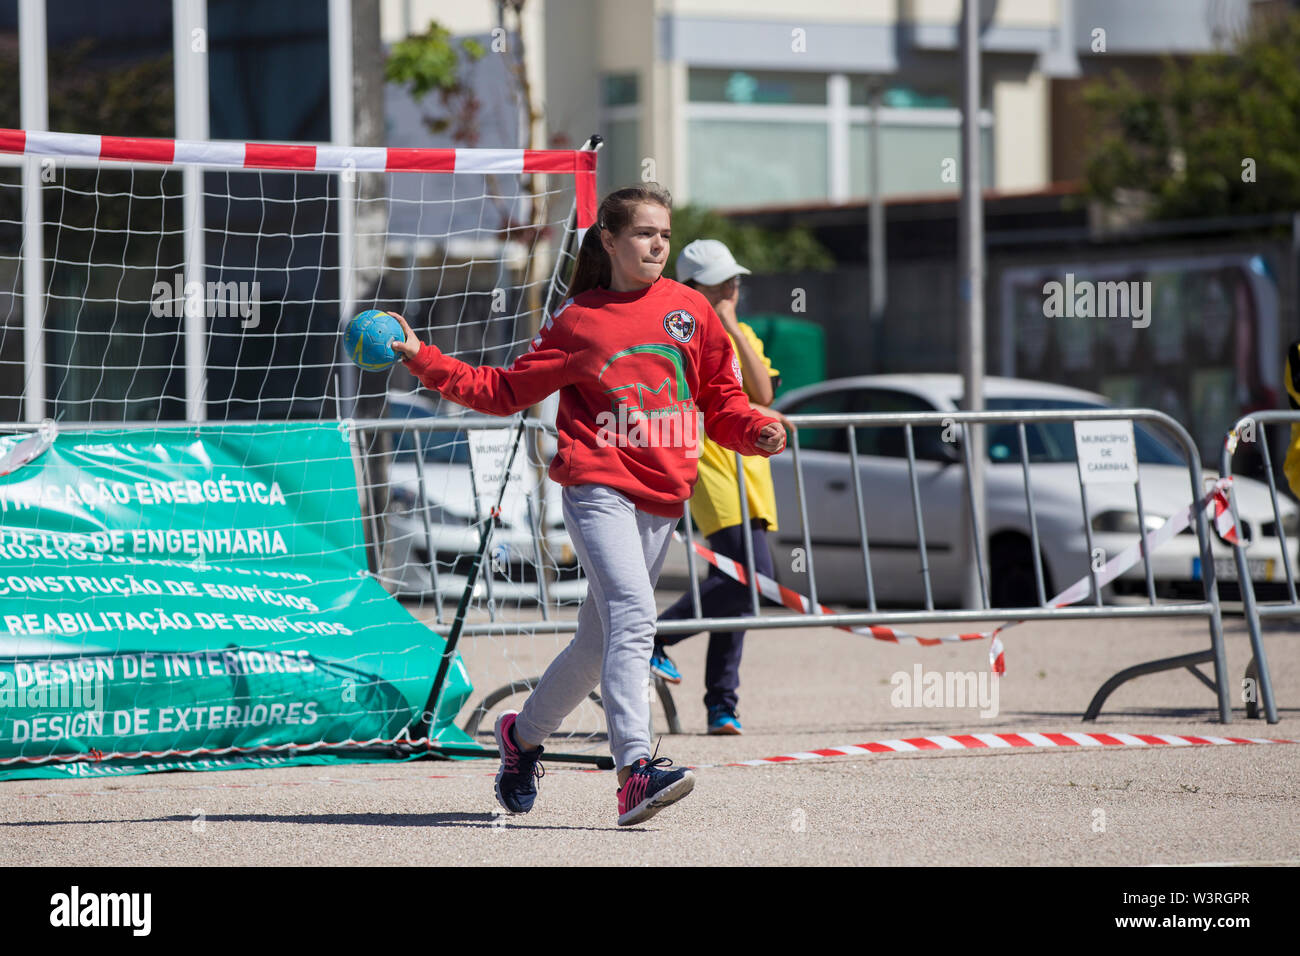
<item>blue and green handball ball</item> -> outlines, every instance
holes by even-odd
[[[392,367],[400,358],[391,347],[392,340],[404,341],[406,336],[396,318],[384,311],[371,309],[360,313],[351,320],[344,331],[344,349],[355,364],[364,370],[381,371]]]

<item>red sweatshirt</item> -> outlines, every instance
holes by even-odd
[[[668,278],[661,278],[645,289],[629,292],[593,289],[565,302],[510,368],[473,367],[426,344],[408,366],[424,385],[457,403],[486,414],[507,415],[536,404],[556,389],[562,390],[557,419],[558,449],[548,473],[559,485],[602,484],[620,491],[645,512],[678,518],[697,478],[699,411],[710,439],[744,455],[769,455],[755,446],[757,435],[772,419],[752,410],[740,384],[740,369],[722,325],[705,296]]]

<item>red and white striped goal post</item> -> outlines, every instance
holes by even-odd
[[[553,150],[472,148],[346,147],[304,144],[277,144],[213,141],[195,141],[0,129],[0,152],[47,157],[67,157],[88,160],[253,170],[320,172],[379,172],[573,175],[577,202],[577,227],[584,230],[595,222],[597,204],[595,176],[597,159],[595,150]]]

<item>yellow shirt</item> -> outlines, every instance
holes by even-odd
[[[1288,348],[1286,355],[1284,382],[1287,392],[1291,411],[1300,410],[1300,342],[1292,342]],[[1291,426],[1291,438],[1284,464],[1284,474],[1293,493],[1300,496],[1300,424],[1294,423]]]
[[[734,452],[718,445],[705,436],[701,442],[701,455],[698,466],[698,478],[690,504],[692,515],[702,535],[707,537],[725,528],[740,525],[742,520]],[[744,457],[744,470],[750,518],[766,520],[769,530],[777,529],[777,513],[769,460],[761,456]],[[741,321],[739,328],[765,365],[771,377],[779,374],[772,366],[763,349],[762,342],[748,325]],[[736,342],[728,336],[734,351]]]

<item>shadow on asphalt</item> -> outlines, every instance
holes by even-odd
[[[1150,708],[1104,709],[1097,719],[1133,717],[1199,720],[1219,725],[1217,710],[1212,707],[1168,708]],[[1084,722],[1079,711],[1013,711],[1001,710],[998,717],[1069,719],[1076,721],[1083,728],[1104,726],[1096,721]],[[1233,711],[1233,724],[1269,726],[1263,719],[1257,721],[1246,719],[1243,708],[1236,706]],[[1279,717],[1300,715],[1300,708],[1290,708],[1278,707]]]
[[[206,822],[257,823],[286,823],[312,825],[345,825],[431,827],[460,827],[482,829],[580,830],[598,832],[627,828],[548,825],[516,822],[512,816],[486,813],[450,812],[430,814],[387,814],[377,813],[337,814],[209,814],[202,817]],[[196,818],[191,815],[172,815],[155,818],[79,820],[0,821],[0,826],[23,827],[109,824],[145,824],[171,822],[192,823]]]

